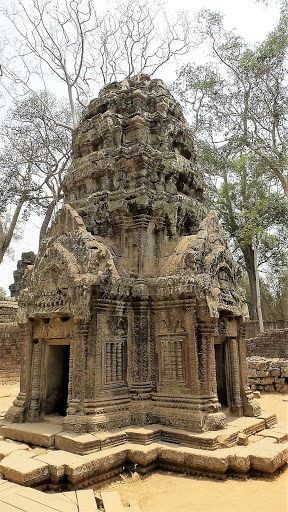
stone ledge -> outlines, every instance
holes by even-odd
[[[51,450],[41,456],[23,452],[17,452],[4,458],[0,464],[0,469],[8,480],[28,486],[47,485],[51,484],[69,489],[73,489],[90,485],[95,480],[99,481],[107,479],[107,475],[118,474],[128,469],[144,474],[155,468],[169,469],[190,474],[199,473],[222,478],[230,474],[244,475],[251,471],[255,471],[264,475],[272,475],[288,461],[288,441],[280,445],[275,438],[264,438],[248,446],[237,446],[211,451],[173,445],[169,443],[161,442],[142,445],[129,443],[83,456],[68,453],[61,450],[57,451]]]
[[[26,443],[45,447],[49,448],[55,446],[55,434],[62,432],[62,426],[44,422],[42,423],[37,423],[9,424],[7,423],[0,426],[0,435],[14,440],[19,441]]]
[[[33,486],[41,484],[48,481],[49,477],[49,465],[35,459],[27,452],[26,457],[24,450],[21,455],[19,451],[5,457],[0,463],[0,470],[6,479],[15,483],[28,486]]]
[[[206,450],[216,450],[224,446],[229,447],[237,444],[237,437],[240,432],[249,436],[271,427],[277,422],[275,414],[263,413],[260,418],[248,417],[241,417],[229,422],[227,428],[220,430],[197,433],[156,424],[143,427],[128,427],[109,432],[101,432],[85,434],[79,433],[62,432],[62,427],[48,422],[19,424],[15,423],[11,424],[7,423],[0,427],[0,435],[15,440],[49,448],[55,447],[56,449],[81,455],[87,454],[117,446],[122,446],[128,443],[147,445],[157,442],[165,442],[177,444],[182,446]]]

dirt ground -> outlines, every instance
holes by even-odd
[[[288,512],[288,467],[277,478],[270,480],[250,478],[246,480],[230,479],[224,481],[159,472],[143,477],[135,473],[131,475],[123,475],[116,481],[108,485],[94,488],[97,495],[100,490],[117,490],[121,496],[123,504],[127,505],[131,499],[137,500],[142,512],[204,512],[208,511],[221,512]],[[262,393],[260,401],[262,410],[276,412],[279,423],[288,422],[288,396],[281,394],[266,394]],[[0,386],[0,416],[10,406],[18,391],[18,385]]]
[[[204,512],[208,511],[219,512],[288,512],[288,466],[284,471],[276,478],[272,480],[250,478],[246,480],[230,479],[224,481],[159,472],[143,477],[137,474],[124,476],[108,486],[102,487],[106,490],[118,490],[125,507],[132,499],[136,500],[142,512]],[[276,412],[279,423],[288,422],[288,396],[281,394],[266,394],[262,393],[260,401],[262,410]],[[96,495],[101,490],[95,487]]]
[[[9,407],[11,406],[14,399],[18,393],[19,391],[19,385],[17,384],[8,384],[6,385],[0,384],[0,419],[3,418],[4,414]]]

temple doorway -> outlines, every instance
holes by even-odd
[[[58,414],[62,416],[66,416],[68,393],[69,369],[70,345],[60,344],[49,344],[47,347],[48,351],[47,355],[46,374],[46,399],[45,414]]]
[[[228,408],[228,403],[227,380],[227,367],[226,348],[226,344],[225,339],[219,339],[215,341],[215,353],[216,373],[217,391],[218,399],[221,405]]]

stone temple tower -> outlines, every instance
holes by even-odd
[[[238,415],[257,416],[261,410],[247,387],[245,340],[242,324],[247,316],[247,308],[238,282],[239,270],[233,259],[215,211],[207,211],[202,202],[202,177],[196,167],[193,141],[180,107],[161,80],[153,80],[143,75],[104,88],[86,109],[80,127],[74,132],[72,164],[66,180],[65,202],[42,245],[34,266],[26,273],[26,283],[20,297],[20,326],[24,349],[20,393],[6,415],[8,422],[39,421],[51,413],[63,414],[65,431],[92,432],[130,425],[160,424],[196,431],[214,430],[225,427],[227,407]]]

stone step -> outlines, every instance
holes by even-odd
[[[191,473],[189,474],[200,473],[218,476],[224,476],[229,472],[244,474],[252,470],[266,474],[272,474],[288,461],[288,442],[279,443],[277,437],[254,436],[253,442],[245,446],[236,446],[214,450],[205,450],[180,446],[170,443],[161,442],[148,445],[131,444],[131,443],[82,456],[62,451],[52,450],[41,456],[22,450],[11,454],[0,461],[0,470],[7,480],[27,486],[34,486],[52,483],[59,486],[65,481],[71,489],[86,485],[91,485],[91,481],[102,481],[120,473],[125,469],[137,468],[137,472],[145,474],[156,466],[163,469]]]
[[[33,423],[13,424],[5,423],[0,426],[0,434],[4,437],[23,442],[30,444],[46,447],[55,447],[55,435],[62,431],[62,426],[58,425],[48,422],[41,422],[39,423]]]
[[[43,463],[34,459],[30,457],[25,458],[25,457],[19,455],[19,451],[4,458],[0,463],[0,472],[2,472],[5,478],[10,481],[23,485],[31,486],[38,485],[45,482],[49,481],[49,468],[48,464]]]
[[[183,446],[208,450],[215,450],[225,446],[232,446],[237,444],[237,437],[240,432],[249,436],[275,425],[276,418],[274,414],[265,414],[259,418],[243,417],[236,418],[228,423],[227,428],[217,431],[199,432],[191,432],[170,427],[166,427],[156,424],[145,427],[128,427],[111,432],[83,433],[71,433],[62,431],[62,425],[47,422],[24,424],[5,424],[0,427],[0,435],[19,441],[49,448],[55,448],[80,455],[84,455],[117,446],[124,446],[128,443],[146,445],[161,441],[173,443]]]

